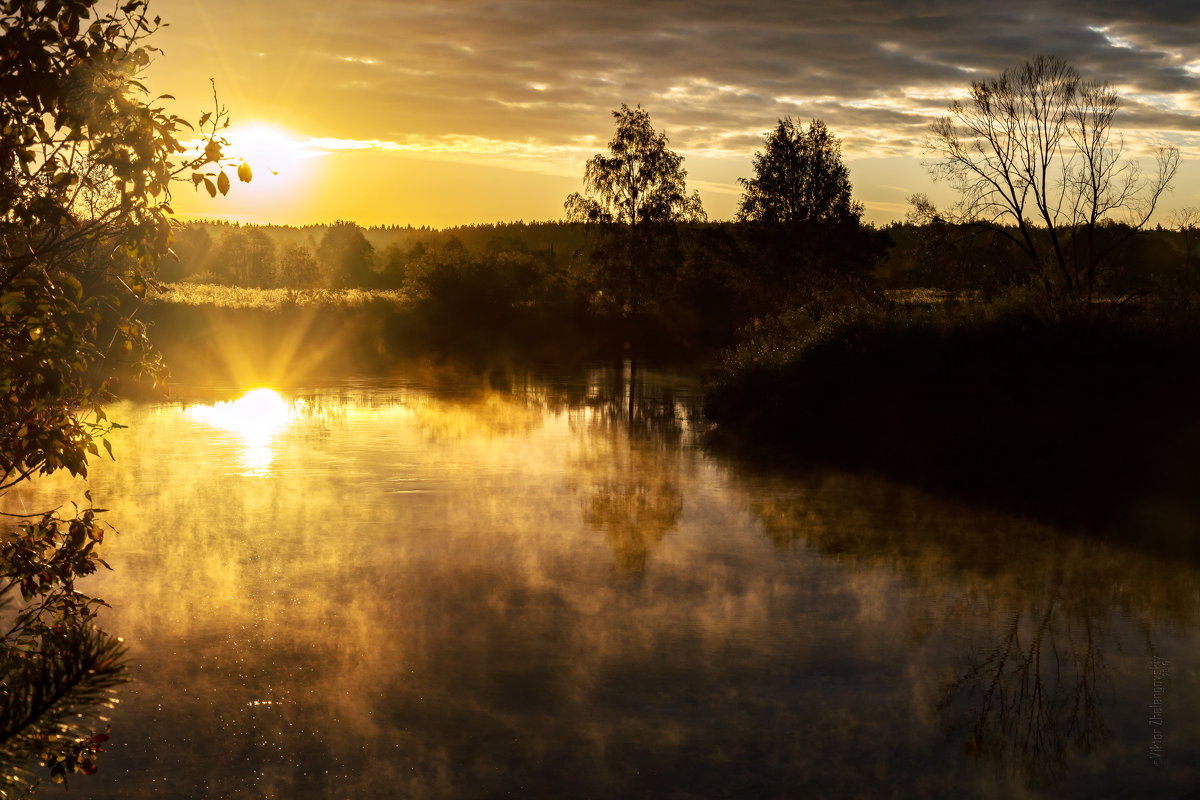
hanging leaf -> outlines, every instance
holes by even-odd
[[[222,196],[227,195],[230,188],[230,181],[227,175],[224,171],[221,171],[218,177],[217,186]]]
[[[211,197],[215,197],[217,193],[217,186],[208,178],[206,177],[202,179],[206,189]]]
[[[250,165],[243,161],[238,167],[237,174],[241,181],[247,183],[251,182],[252,178],[252,171]]]

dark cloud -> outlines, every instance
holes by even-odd
[[[1200,77],[1185,66],[1200,61],[1200,11],[1194,2],[1125,3],[1114,0],[1079,5],[1065,2],[862,2],[843,0],[815,3],[659,1],[555,2],[465,0],[437,4],[367,0],[345,7],[303,0],[277,6],[221,0],[188,7],[178,0],[158,0],[156,10],[183,27],[181,50],[218,55],[221,63],[234,63],[251,52],[266,51],[256,69],[273,77],[278,102],[336,103],[338,118],[365,137],[378,128],[401,129],[405,118],[412,133],[508,136],[518,132],[560,143],[603,129],[607,111],[623,102],[642,103],[699,141],[712,142],[723,132],[768,127],[774,118],[797,110],[789,100],[818,100],[831,125],[887,126],[916,107],[912,93],[945,93],[1043,52],[1062,55],[1088,74],[1136,93],[1197,93]],[[891,98],[895,106],[869,119],[854,102]],[[223,32],[214,46],[209,35],[214,24]],[[270,89],[244,89],[251,96]]]

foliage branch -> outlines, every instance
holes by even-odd
[[[224,153],[228,112],[218,104],[194,126],[165,110],[169,95],[152,97],[139,77],[157,51],[145,41],[163,24],[141,0],[127,0],[104,12],[95,0],[6,0],[0,8],[0,226],[0,493],[34,476],[61,471],[86,477],[89,457],[111,449],[107,437],[116,426],[107,419],[103,405],[113,399],[115,370],[161,379],[165,373],[136,314],[138,301],[155,288],[155,270],[171,244],[171,183],[183,178],[215,195],[229,191],[232,162]],[[3,512],[10,523],[0,530],[0,797],[24,794],[37,782],[27,764],[40,762],[59,783],[75,772],[91,772],[105,735],[86,730],[89,714],[109,702],[122,673],[122,645],[93,624],[100,601],[79,592],[74,582],[105,565],[96,549],[104,535],[97,508],[58,510],[26,516]],[[253,178],[244,162],[235,171],[242,182]],[[190,147],[184,136],[199,136],[199,145]]]

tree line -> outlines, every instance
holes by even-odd
[[[194,222],[181,227],[157,275],[164,280],[262,288],[357,288],[395,291],[422,316],[427,326],[454,325],[459,341],[471,327],[479,337],[492,339],[520,326],[535,338],[537,322],[582,334],[638,321],[655,329],[659,352],[678,344],[688,351],[732,344],[754,320],[797,309],[816,318],[847,305],[884,302],[912,290],[937,289],[940,297],[988,299],[1023,290],[1045,298],[1041,276],[1008,232],[958,226],[944,220],[923,218],[915,206],[908,220],[878,227],[853,222],[798,220],[775,227],[748,221],[689,221],[655,227],[637,247],[643,258],[631,284],[626,260],[627,232],[618,226],[568,221],[477,225],[443,229],[362,228],[349,222],[303,228]],[[1116,297],[1186,304],[1200,289],[1200,260],[1194,227],[1155,227],[1133,235],[1129,225],[1111,222],[1096,229],[1096,241],[1114,241],[1103,285]],[[627,300],[633,287],[638,295],[637,313]]]
[[[333,288],[404,289],[428,261],[444,250],[476,254],[492,252],[533,253],[560,270],[587,250],[588,232],[577,224],[563,221],[496,223],[443,228],[363,227],[344,221],[327,226],[296,227],[197,221],[181,224],[174,233],[172,252],[159,266],[158,280],[259,288]],[[917,195],[906,219],[870,229],[878,235],[885,249],[865,271],[883,289],[933,288],[953,292],[998,292],[1032,278],[1026,255],[1005,232],[965,230],[931,213],[924,195]],[[1173,213],[1166,221],[1135,233],[1127,223],[1111,222],[1096,228],[1092,235],[1113,241],[1106,283],[1118,294],[1192,291],[1200,287],[1200,210],[1185,208]],[[688,247],[683,259],[726,260],[746,265],[750,225],[731,222],[682,223],[678,227]],[[704,252],[702,248],[715,238],[714,230],[735,248]],[[758,263],[749,278],[764,277],[764,264]],[[338,227],[338,236],[328,236],[333,227]]]

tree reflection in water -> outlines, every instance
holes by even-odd
[[[747,501],[778,548],[799,544],[858,565],[887,565],[912,579],[918,592],[909,610],[911,640],[920,644],[936,629],[967,645],[956,654],[938,655],[932,667],[945,673],[933,703],[948,741],[960,741],[965,756],[990,763],[997,772],[1032,790],[1052,790],[1075,763],[1102,749],[1113,735],[1104,713],[1115,706],[1107,658],[1126,655],[1128,634],[1114,630],[1114,619],[1130,620],[1142,635],[1146,653],[1155,652],[1154,633],[1166,627],[1190,628],[1196,624],[1200,605],[1194,569],[1189,564],[1169,562],[1083,536],[1071,536],[1039,524],[935,502],[917,490],[820,471],[771,478],[778,491],[764,493],[757,482]],[[857,516],[847,516],[846,507],[858,506]]]
[[[1050,787],[1062,777],[1071,758],[1088,755],[1109,736],[1101,709],[1101,683],[1104,679],[1103,652],[1099,647],[1095,621],[1089,614],[1071,614],[1053,599],[1041,610],[1030,607],[1012,613],[1010,624],[999,644],[984,656],[973,656],[961,674],[947,685],[938,706],[948,736],[962,738],[967,756],[986,759],[1032,788]]]
[[[685,428],[696,414],[685,398],[677,402],[674,381],[656,381],[630,359],[618,367],[594,369],[590,377],[586,424],[616,432],[613,436],[592,438],[607,443],[606,453],[585,453],[571,471],[583,475],[587,485],[583,486],[582,519],[592,530],[603,531],[613,552],[615,570],[624,574],[639,575],[646,567],[648,556],[676,525],[684,508],[683,494],[674,478],[684,466],[679,445]]]
[[[593,483],[590,496],[583,499],[583,520],[594,529],[603,531],[613,552],[614,564],[618,571],[635,574],[644,571],[649,554],[675,525],[683,508],[683,496],[674,484],[662,478],[664,472],[642,466],[645,460],[652,460],[655,454],[631,450],[626,461],[627,469],[618,474],[610,474]],[[644,479],[645,474],[652,478],[648,481]]]

